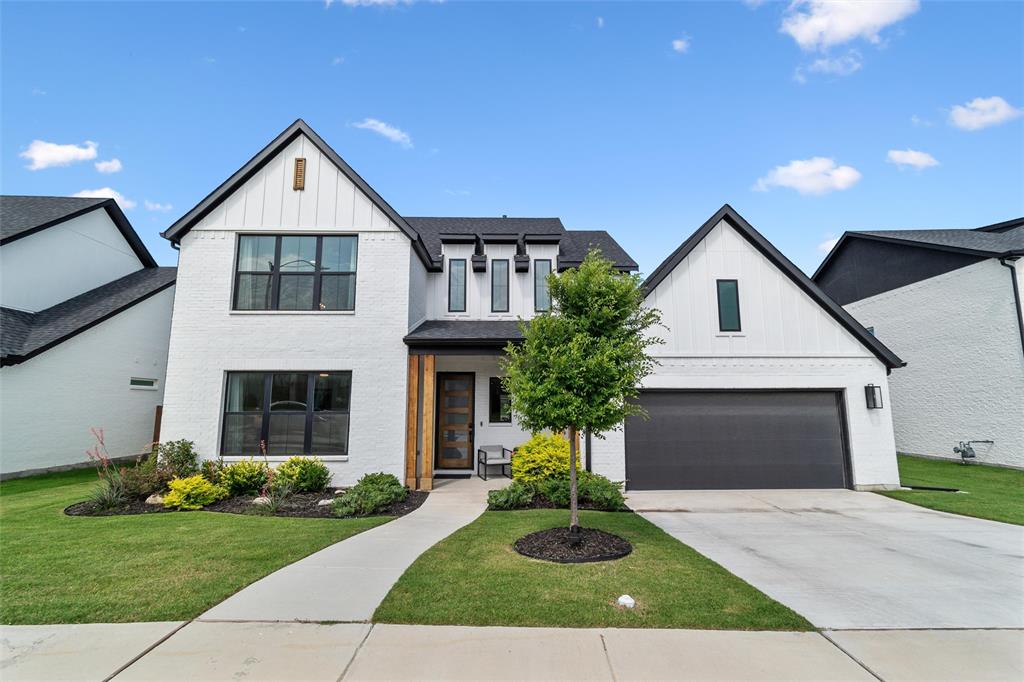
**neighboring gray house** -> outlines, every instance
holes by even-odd
[[[858,231],[845,233],[812,277],[819,286],[909,363],[890,380],[897,448],[900,452],[948,458],[958,457],[952,449],[962,441],[994,441],[973,444],[979,462],[1024,467],[1024,320],[1021,309],[1021,287],[1024,282],[1024,217],[974,229]]]
[[[158,266],[113,199],[22,196],[4,196],[0,198],[0,475],[7,476],[36,470],[80,464],[87,460],[85,450],[94,444],[89,428],[103,428],[111,456],[141,454],[153,439],[157,409],[162,399],[176,269]]]

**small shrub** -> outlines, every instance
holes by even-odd
[[[580,500],[586,501],[595,508],[605,511],[624,511],[628,508],[622,493],[622,484],[614,482],[603,476],[583,471],[584,475],[579,482],[579,494]],[[568,506],[568,499],[565,505]]]
[[[200,467],[200,474],[210,482],[216,485],[221,483],[222,473],[225,465],[222,457],[215,460],[202,460]]]
[[[550,501],[555,507],[562,508],[568,508],[570,500],[570,488],[568,478],[549,478],[536,483],[538,492]],[[582,488],[580,485],[578,489],[580,493],[579,499],[582,501]],[[582,473],[577,471],[578,475]]]
[[[262,496],[267,498],[268,503],[257,508],[269,515],[274,515],[291,496],[296,492],[292,481],[276,475],[272,472],[270,477],[260,492]]]
[[[153,453],[143,458],[139,459],[133,467],[124,469],[123,480],[126,494],[131,497],[139,498],[146,497],[154,493],[160,493],[165,490],[167,482],[172,478],[166,470],[158,466],[157,453]]]
[[[212,484],[201,475],[195,475],[185,478],[175,478],[168,483],[169,492],[164,496],[164,506],[171,509],[190,510],[196,510],[229,496],[228,490],[221,486]]]
[[[517,447],[512,462],[513,479],[527,483],[532,483],[551,478],[567,478],[569,474],[569,442],[560,434],[549,434],[539,433],[533,435],[529,441]],[[579,468],[579,453],[577,453],[577,465]]]
[[[321,492],[326,488],[331,478],[331,474],[327,467],[320,459],[296,456],[290,458],[276,468],[276,477],[290,482],[295,492]]]
[[[335,516],[364,516],[382,512],[393,503],[405,500],[409,492],[394,475],[382,473],[364,475],[356,484],[342,495],[335,498],[333,505]]]
[[[231,495],[257,494],[270,480],[270,470],[265,462],[250,459],[240,461],[223,467],[220,472],[218,485],[225,487]]]
[[[116,476],[112,477],[102,478],[95,488],[91,492],[90,499],[98,508],[106,510],[116,508],[123,505],[127,502],[128,498],[122,479]]]
[[[169,473],[173,478],[184,478],[192,476],[199,472],[198,456],[193,442],[183,439],[158,444],[158,465]]]
[[[488,492],[488,508],[492,510],[509,510],[527,508],[533,501],[535,494],[533,485],[514,480],[510,485],[502,489],[493,490]]]
[[[115,465],[112,461],[105,445],[104,429],[89,428],[96,442],[86,453],[89,458],[96,466],[100,484],[91,492],[91,501],[102,509],[109,509],[123,505],[127,500],[127,495],[124,483],[124,469]]]

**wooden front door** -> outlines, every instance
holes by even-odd
[[[436,468],[441,469],[465,469],[472,468],[473,456],[474,390],[475,375],[471,373],[446,373],[437,373],[437,427]]]

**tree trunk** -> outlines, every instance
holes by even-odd
[[[569,426],[569,433],[570,460],[569,467],[570,499],[570,532],[577,531],[579,526],[578,513],[578,496],[577,473],[577,456],[576,439],[577,431],[575,426]]]

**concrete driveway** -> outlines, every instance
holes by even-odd
[[[1024,527],[936,512],[874,494],[839,490],[775,490],[771,491],[686,491],[629,493],[628,504],[653,523],[810,620],[817,627],[829,629],[970,628],[1024,628]]]

